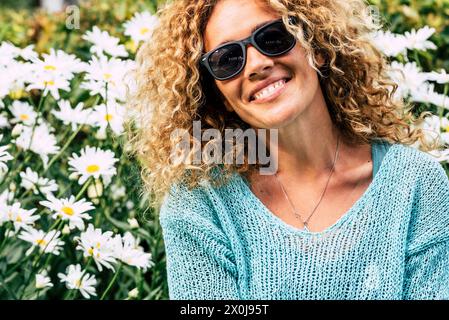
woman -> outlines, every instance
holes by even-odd
[[[434,148],[418,128],[426,113],[416,120],[409,108],[393,97],[396,87],[386,76],[384,59],[366,37],[375,28],[362,1],[328,0],[207,0],[201,1],[177,0],[161,10],[159,27],[154,31],[152,40],[138,52],[138,91],[132,102],[141,114],[133,137],[133,146],[143,165],[143,177],[154,204],[161,204],[160,219],[166,247],[169,295],[173,299],[449,299],[449,181],[441,165],[424,151]],[[276,149],[278,155],[274,174],[261,174],[261,163],[250,163],[247,154],[244,162],[218,164],[203,160],[198,163],[192,161],[195,151],[176,155],[180,140],[173,135],[174,129],[185,129],[192,145],[200,143],[203,149],[218,141],[200,141],[194,133],[194,121],[201,121],[201,130],[216,129],[223,133],[228,129],[276,129],[278,139]],[[253,148],[248,141],[240,141],[244,147]],[[415,142],[422,150],[411,147]],[[271,143],[265,148],[273,152]]]

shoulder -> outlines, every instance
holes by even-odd
[[[386,160],[387,158],[390,163],[394,163],[401,166],[405,169],[410,173],[413,171],[422,172],[429,170],[440,170],[444,171],[441,165],[438,161],[436,157],[426,152],[420,150],[412,146],[399,143],[390,143],[384,140],[383,140],[378,143],[379,146],[378,149],[386,150],[385,154]]]
[[[234,197],[238,197],[239,193],[235,173],[227,182],[219,186],[214,186],[212,182],[205,180],[200,181],[196,187],[191,188],[185,183],[180,182],[173,184],[164,199],[159,211],[159,219],[162,224],[171,221],[181,220],[188,221],[202,221],[207,220],[215,224],[220,224],[220,220],[222,220],[222,216],[226,214],[226,208],[224,204],[224,200]],[[213,174],[216,179],[220,179],[219,174],[218,171]]]

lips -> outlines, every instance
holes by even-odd
[[[251,102],[257,100],[264,100],[269,97],[273,94],[275,95],[277,90],[281,89],[292,78],[286,77],[280,77],[276,78],[271,78],[267,79],[256,86],[250,93],[248,101]]]

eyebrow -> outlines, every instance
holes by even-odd
[[[279,19],[274,19],[272,20],[266,21],[258,24],[254,27],[251,30],[251,34],[257,30],[258,29],[268,24],[277,20]],[[236,40],[225,40],[218,44],[216,47],[221,46],[223,44],[234,41]]]

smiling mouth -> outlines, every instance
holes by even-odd
[[[275,96],[276,96],[281,92],[285,85],[287,83],[292,79],[290,78],[284,78],[280,80],[273,83],[261,90],[256,93],[250,97],[249,102],[263,102],[266,100],[271,100],[269,99]]]

